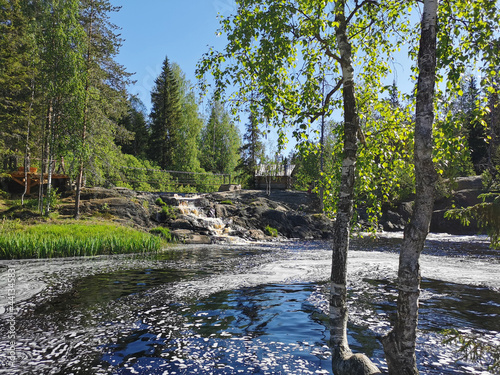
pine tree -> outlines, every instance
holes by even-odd
[[[255,186],[255,178],[257,170],[257,167],[263,159],[265,155],[264,145],[261,140],[262,133],[258,127],[258,122],[255,114],[251,111],[249,116],[249,120],[246,126],[246,131],[243,137],[243,144],[239,149],[241,159],[236,169],[241,172],[246,181],[248,186],[253,187]]]
[[[173,169],[174,165],[176,150],[180,140],[179,131],[182,114],[181,99],[178,81],[176,80],[172,66],[166,56],[162,67],[162,71],[156,80],[151,96],[152,101],[151,122],[150,158],[159,164],[162,169]]]

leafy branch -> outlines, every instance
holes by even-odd
[[[486,229],[491,241],[491,247],[496,248],[500,248],[500,193],[492,192],[480,195],[479,198],[483,200],[483,202],[470,207],[449,210],[445,214],[445,218],[460,220],[461,224],[465,226],[469,226],[472,220],[476,220],[479,227]]]

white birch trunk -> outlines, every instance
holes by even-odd
[[[348,320],[347,301],[347,255],[349,246],[350,226],[353,213],[353,207],[355,172],[357,152],[357,136],[359,125],[359,120],[356,105],[354,82],[354,70],[352,64],[352,49],[347,36],[347,25],[345,15],[345,1],[338,1],[336,8],[336,20],[339,25],[336,33],[338,46],[340,53],[343,78],[344,126],[344,144],[341,181],[335,226],[334,225],[332,260],[331,288],[330,301],[330,328],[332,352],[332,368],[335,375],[358,375],[381,374],[366,356],[352,353],[349,347],[347,339],[347,324]]]
[[[50,197],[52,189],[52,161],[54,152],[53,151],[55,146],[54,137],[54,128],[53,130],[54,124],[53,106],[51,103],[49,110],[47,121],[48,140],[47,143],[47,160],[48,158],[47,167],[47,175],[48,173],[47,181],[46,204],[45,211],[45,215],[49,216],[50,210]]]
[[[27,128],[26,140],[25,151],[25,161],[24,166],[25,170],[24,179],[24,189],[23,193],[21,197],[21,205],[24,206],[24,198],[27,192],[30,187],[28,185],[30,181],[28,181],[28,174],[30,171],[31,162],[30,161],[30,145],[29,147],[30,138],[33,102],[34,104],[35,87],[34,89],[35,81],[33,76],[31,82],[31,98],[29,107],[28,111]]]
[[[419,72],[417,91],[414,156],[415,160],[416,192],[415,208],[410,221],[405,230],[404,241],[401,249],[398,276],[398,287],[397,318],[392,331],[382,339],[389,369],[389,375],[418,375],[415,352],[418,317],[418,302],[420,291],[420,272],[419,259],[428,233],[433,210],[435,185],[437,177],[432,160],[432,131],[434,119],[434,97],[436,70],[436,35],[438,0],[425,0],[421,28],[421,36],[418,61]]]

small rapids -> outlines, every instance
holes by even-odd
[[[6,271],[0,274],[0,307],[4,312],[0,317],[0,374],[331,374],[328,322],[327,283],[331,266],[330,245],[321,241],[201,246],[179,246],[163,253],[143,256],[121,256],[44,260],[0,261],[2,269],[14,269],[16,300],[14,315],[5,310],[8,306]],[[473,364],[462,359],[455,344],[443,344],[443,329],[457,329],[466,335],[473,334],[493,346],[500,346],[500,253],[489,249],[487,238],[480,236],[461,237],[442,235],[430,235],[421,261],[422,283],[417,351],[418,364],[422,374],[490,374],[487,368],[492,358],[485,357]],[[389,331],[396,304],[397,251],[401,241],[401,235],[385,235],[375,239],[369,237],[354,239],[348,261],[350,323],[348,328],[351,349],[368,354],[381,369],[386,369],[383,351],[376,337]],[[7,356],[12,343],[6,339],[11,319],[15,318],[15,360]]]

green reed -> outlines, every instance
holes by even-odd
[[[105,254],[115,254],[151,252],[160,250],[164,244],[159,237],[127,227],[107,223],[97,224],[82,224],[72,223],[70,224],[47,224],[25,225],[20,224],[0,226],[0,259],[52,258],[57,257],[90,256]]]

